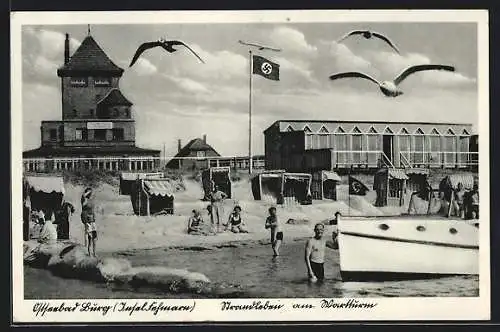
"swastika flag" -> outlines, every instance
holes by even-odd
[[[273,62],[261,56],[253,55],[253,73],[264,77],[271,80],[279,81],[279,64]]]
[[[350,175],[348,179],[349,185],[349,195],[356,195],[365,196],[369,190],[367,186],[357,179],[351,176]]]

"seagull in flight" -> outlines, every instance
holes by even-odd
[[[140,45],[136,51],[130,64],[129,67],[132,67],[141,55],[144,52],[149,49],[157,47],[161,47],[169,53],[173,53],[179,50],[173,47],[176,46],[184,46],[190,51],[203,63],[205,63],[198,54],[197,54],[187,45],[183,42],[178,40],[167,40],[164,38],[160,38],[159,40],[151,42],[146,42]]]
[[[252,43],[242,42],[244,41],[240,40],[238,42],[243,45],[250,46],[258,48],[258,50],[269,50],[277,52],[279,52],[282,50],[280,49],[274,48],[260,45]]]
[[[414,73],[422,71],[435,70],[442,70],[452,72],[456,71],[455,70],[454,66],[442,65],[426,64],[428,65],[418,65],[412,66],[408,68],[403,71],[392,81],[386,81],[380,82],[370,76],[363,73],[357,72],[347,72],[335,74],[330,76],[330,80],[334,80],[344,78],[361,78],[369,80],[378,85],[383,94],[388,97],[396,97],[404,93],[397,87],[401,82],[410,75]]]
[[[389,45],[392,48],[399,54],[400,52],[399,50],[393,42],[387,37],[380,33],[372,31],[366,30],[355,30],[348,33],[341,38],[337,43],[340,43],[350,36],[358,35],[362,35],[365,39],[370,39],[373,37],[379,38]]]

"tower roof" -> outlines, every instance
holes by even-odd
[[[84,40],[68,61],[68,63],[59,68],[57,72],[58,76],[63,76],[79,74],[87,74],[91,73],[102,74],[109,74],[117,76],[121,76],[124,70],[116,65],[106,54],[92,37],[89,35]]]
[[[116,88],[112,88],[99,102],[98,100],[98,105],[103,106],[116,106],[121,105],[132,106],[132,103],[123,95],[119,89]]]

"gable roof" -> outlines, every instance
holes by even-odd
[[[113,88],[107,93],[105,97],[103,97],[99,102],[98,100],[98,105],[107,106],[124,105],[128,106],[132,106],[133,104],[123,95],[119,89],[115,88]]]
[[[184,157],[189,156],[190,152],[193,151],[206,151],[210,150],[214,152],[217,156],[221,155],[211,146],[205,142],[200,138],[196,138],[194,139],[193,139],[187,144],[176,154],[174,158],[177,157]]]
[[[90,72],[95,73],[104,73],[117,76],[121,76],[124,70],[116,65],[106,54],[92,37],[90,35],[86,37],[78,48],[69,59],[68,63],[64,64],[57,72],[58,76],[67,76],[70,74],[77,74],[79,73],[86,74]]]

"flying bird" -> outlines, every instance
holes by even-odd
[[[373,37],[379,38],[385,42],[398,53],[400,53],[399,49],[398,49],[392,41],[387,37],[380,33],[367,30],[355,30],[348,33],[340,39],[337,43],[340,43],[347,38],[351,36],[357,35],[361,35],[366,39],[370,39]]]
[[[386,81],[380,82],[370,76],[363,73],[357,72],[347,72],[335,74],[330,76],[330,80],[334,80],[344,78],[361,78],[369,80],[378,85],[383,94],[388,97],[396,97],[404,93],[397,87],[401,82],[410,75],[414,73],[422,71],[435,70],[441,70],[453,72],[456,70],[453,66],[443,65],[438,65],[428,64],[426,65],[418,65],[410,67],[401,72],[393,81]]]
[[[132,67],[141,55],[144,52],[149,49],[157,47],[161,47],[167,51],[167,52],[172,53],[176,52],[178,49],[174,48],[174,46],[184,46],[190,51],[203,63],[205,63],[197,53],[195,52],[187,45],[184,42],[176,40],[166,40],[163,38],[159,39],[159,40],[151,42],[146,42],[140,45],[136,51],[130,64],[129,67]]]
[[[260,45],[252,43],[242,42],[244,41],[240,40],[238,42],[243,45],[255,47],[259,50],[269,50],[277,52],[279,52],[282,50],[280,49],[274,48]]]

